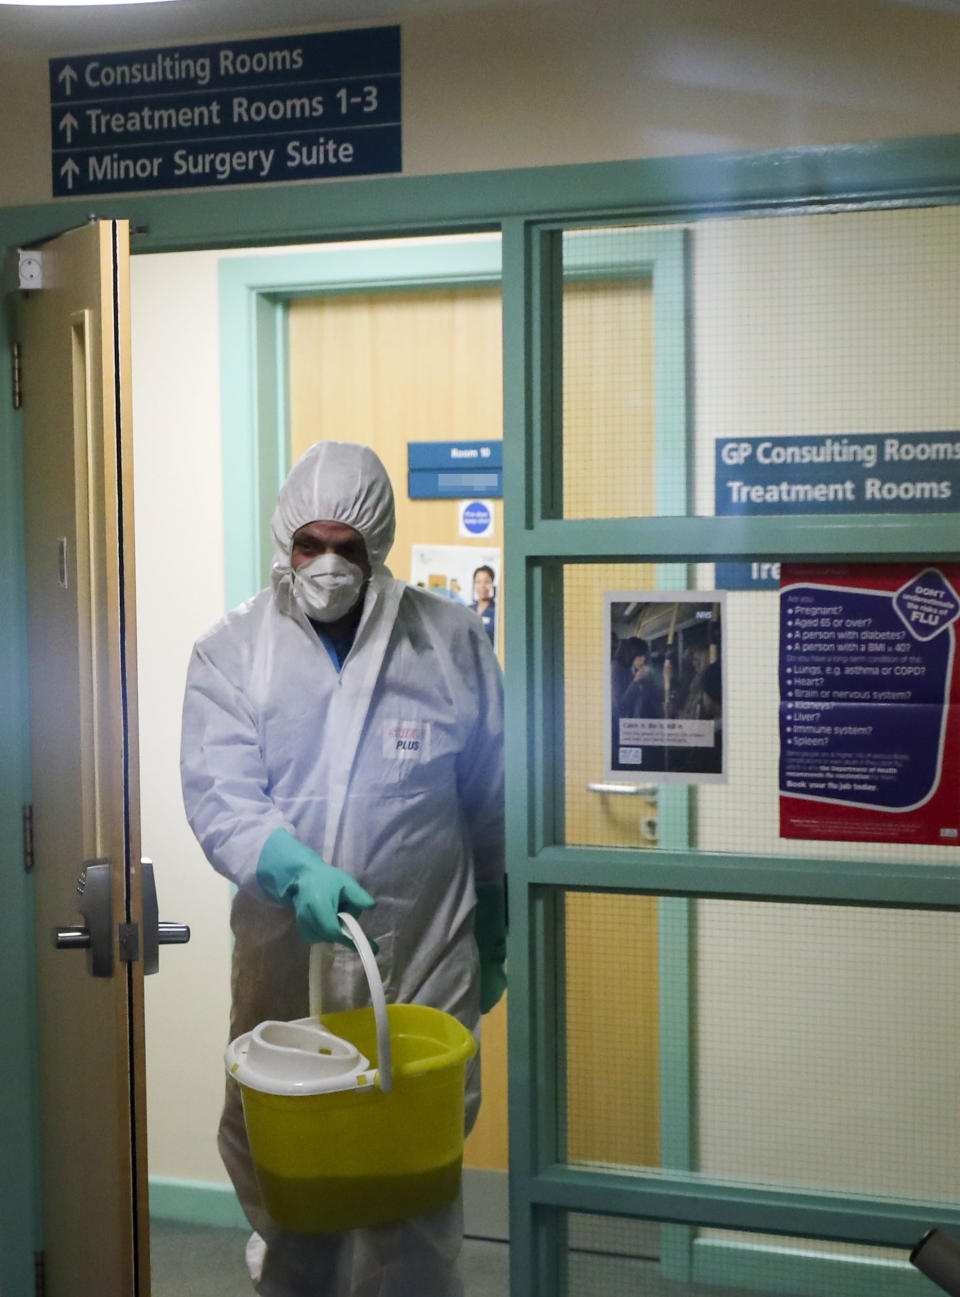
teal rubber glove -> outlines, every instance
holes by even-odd
[[[481,1013],[486,1014],[497,1004],[507,987],[507,978],[505,969],[506,951],[506,911],[504,886],[500,884],[490,884],[477,887],[477,900],[474,918],[474,928],[480,959],[481,993]]]
[[[337,915],[344,910],[356,917],[377,904],[368,892],[347,873],[326,863],[321,856],[281,828],[274,831],[264,844],[257,866],[257,879],[263,891],[269,898],[295,908],[298,934],[307,943],[336,942],[353,948],[353,942],[343,933]]]

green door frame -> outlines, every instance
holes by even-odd
[[[518,559],[507,576],[507,596],[515,612],[507,633],[509,742],[508,847],[511,876],[511,1031],[515,1060],[512,1107],[515,1293],[543,1293],[556,1264],[556,1223],[570,1209],[736,1229],[779,1228],[783,1231],[906,1247],[931,1225],[960,1226],[958,1212],[692,1181],[681,1173],[649,1179],[573,1170],[553,1162],[550,1112],[551,992],[541,976],[554,939],[549,914],[557,889],[583,887],[683,897],[717,895],[956,909],[960,869],[853,865],[838,877],[825,862],[729,857],[680,849],[641,853],[561,847],[544,827],[537,799],[548,793],[544,674],[554,665],[544,651],[544,602],[560,560],[692,562],[704,555],[763,560],[772,552],[786,557],[941,558],[950,550],[949,525],[929,515],[910,519],[847,518],[841,521],[707,518],[563,522],[540,469],[550,442],[544,411],[545,278],[551,234],[537,222],[685,221],[712,214],[818,208],[825,204],[956,202],[960,194],[960,136],[940,136],[869,145],[358,181],[124,197],[101,202],[101,213],[131,220],[135,253],[502,229],[503,236],[505,382],[506,542]],[[6,1152],[0,1172],[0,1284],[10,1293],[27,1292],[38,1238],[37,1187],[32,1138],[32,889],[23,869],[20,815],[30,796],[25,696],[25,605],[19,415],[0,402],[0,508],[4,542],[0,559],[0,710],[6,718],[0,773],[0,821],[7,883],[0,967],[5,988],[2,1026],[11,1064],[3,1071],[0,1134]],[[87,219],[90,205],[82,199],[0,209],[0,250],[6,251]],[[11,319],[3,318],[0,382],[10,384]]]
[[[292,252],[288,254],[222,258],[219,267],[224,515],[226,551],[225,592],[228,609],[268,585],[273,551],[269,525],[278,490],[289,468],[287,305],[292,299],[354,293],[422,290],[501,284],[500,243],[500,239],[429,246],[414,243],[407,247],[355,247]]]
[[[226,607],[234,606],[268,584],[272,550],[269,523],[277,491],[289,467],[287,304],[294,299],[327,295],[465,287],[501,283],[500,240],[348,247],[220,259],[219,283]],[[591,257],[565,271],[564,280],[648,278],[653,288],[655,387],[675,394],[672,400],[655,406],[655,466],[659,512],[687,508],[687,401],[686,235],[684,229],[635,230],[628,249],[614,265]],[[665,898],[659,902],[660,1022],[672,1024],[660,1048],[660,1138],[664,1165],[680,1170],[693,1167],[693,1083],[689,1033],[677,1024],[691,1020],[689,903]],[[674,848],[688,846],[688,790],[678,785],[660,790],[659,837],[661,845]],[[675,1225],[661,1242],[672,1278],[691,1274],[691,1232]],[[677,580],[671,565],[661,565],[658,582],[666,588]],[[585,251],[589,233],[577,240],[580,252]]]

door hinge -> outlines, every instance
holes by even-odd
[[[35,864],[34,849],[34,817],[32,804],[24,804],[22,814],[22,827],[24,871],[28,873],[32,872]]]
[[[12,356],[11,374],[12,388],[12,403],[15,410],[22,409],[22,351],[20,343],[13,343],[11,348]]]
[[[46,1297],[45,1268],[45,1253],[42,1251],[36,1251],[34,1255],[35,1297]]]

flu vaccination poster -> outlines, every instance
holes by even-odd
[[[960,686],[957,645],[960,610],[960,564],[907,563],[886,565],[784,565],[781,570],[779,682],[780,686],[780,833],[785,838],[960,845]]]

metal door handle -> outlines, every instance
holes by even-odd
[[[77,884],[79,899],[77,907],[83,915],[86,925],[58,928],[55,933],[56,949],[88,949],[91,953],[91,972],[94,977],[111,977],[114,969],[112,909],[112,889],[111,866],[109,860],[93,860],[84,863]]]
[[[160,921],[158,925],[158,945],[175,944],[186,944],[190,941],[191,933],[189,926],[175,922]]]
[[[642,785],[611,783],[591,782],[586,785],[587,791],[605,794],[641,796],[649,800],[657,800],[659,786],[655,784]]]
[[[190,928],[184,924],[160,921],[153,863],[149,858],[142,858],[141,863],[143,903],[143,949],[144,975],[150,975],[159,971],[159,946],[169,944],[186,944],[190,939]]]
[[[57,949],[86,949],[91,951],[92,974],[98,977],[111,977],[114,969],[112,911],[112,881],[109,861],[91,861],[84,865],[77,887],[81,899],[78,906],[86,922],[84,926],[65,926],[55,930],[55,945]],[[185,924],[159,921],[153,866],[150,860],[141,861],[143,888],[143,948],[144,974],[151,974],[159,971],[159,945],[186,944],[190,939],[190,928]],[[132,938],[130,953],[122,956],[127,959],[136,958],[136,929],[130,925],[121,925],[121,946],[128,927]]]
[[[76,926],[57,929],[55,936],[56,949],[89,949],[91,945],[91,936],[89,930],[85,927]]]

